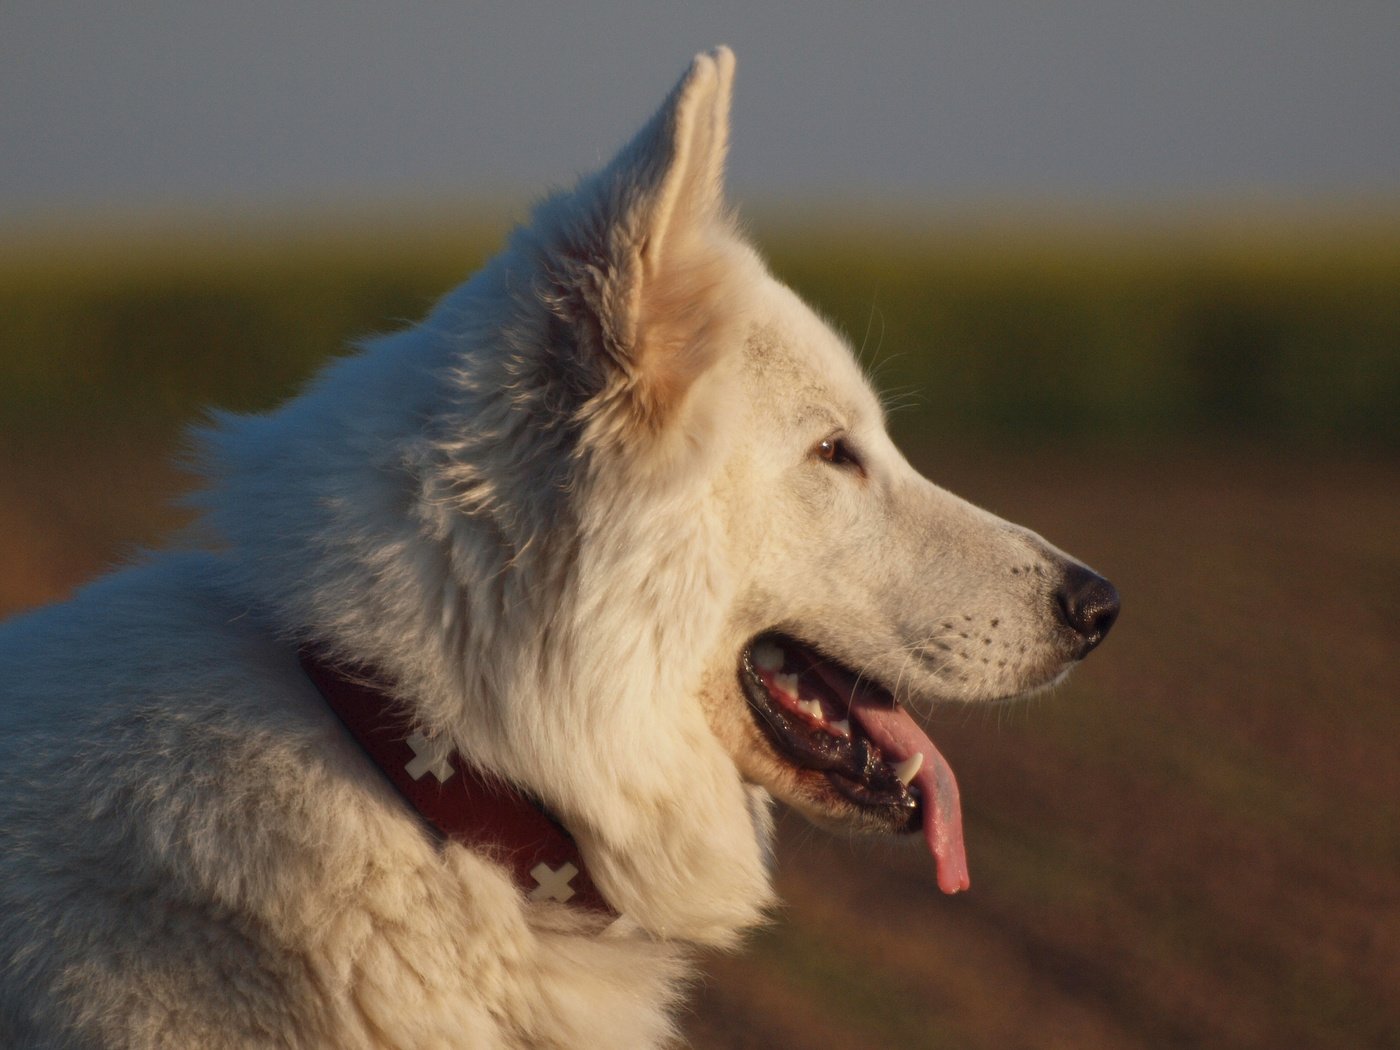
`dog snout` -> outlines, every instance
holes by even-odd
[[[1083,658],[1104,639],[1118,617],[1120,606],[1119,594],[1113,584],[1081,564],[1071,563],[1066,566],[1060,586],[1056,594],[1057,606],[1062,620],[1077,636],[1075,659]]]

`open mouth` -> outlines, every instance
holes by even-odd
[[[809,788],[855,808],[858,823],[892,832],[922,831],[937,867],[939,887],[952,894],[969,886],[957,784],[950,767],[929,738],[887,689],[786,635],[765,632],[743,651],[739,671],[742,687],[755,717],[776,752],[796,769]]]

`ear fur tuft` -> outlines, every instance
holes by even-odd
[[[542,268],[548,287],[541,290],[552,311],[574,329],[580,363],[593,377],[591,398],[584,411],[594,433],[660,429],[676,416],[696,380],[710,368],[724,348],[714,319],[736,313],[731,301],[722,312],[714,307],[741,291],[734,261],[740,249],[722,193],[734,69],[734,54],[724,47],[697,56],[657,112],[604,169],[581,182],[573,193],[549,202],[537,213],[534,232],[543,250]]]

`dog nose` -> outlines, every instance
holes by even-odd
[[[1078,635],[1080,640],[1075,657],[1082,658],[1104,639],[1116,620],[1120,609],[1119,595],[1115,587],[1107,580],[1078,563],[1072,563],[1066,568],[1057,596],[1058,607],[1065,623]]]

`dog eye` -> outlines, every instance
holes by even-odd
[[[813,451],[817,458],[837,466],[850,466],[859,469],[861,465],[858,459],[845,439],[837,435],[833,435],[818,442]]]

